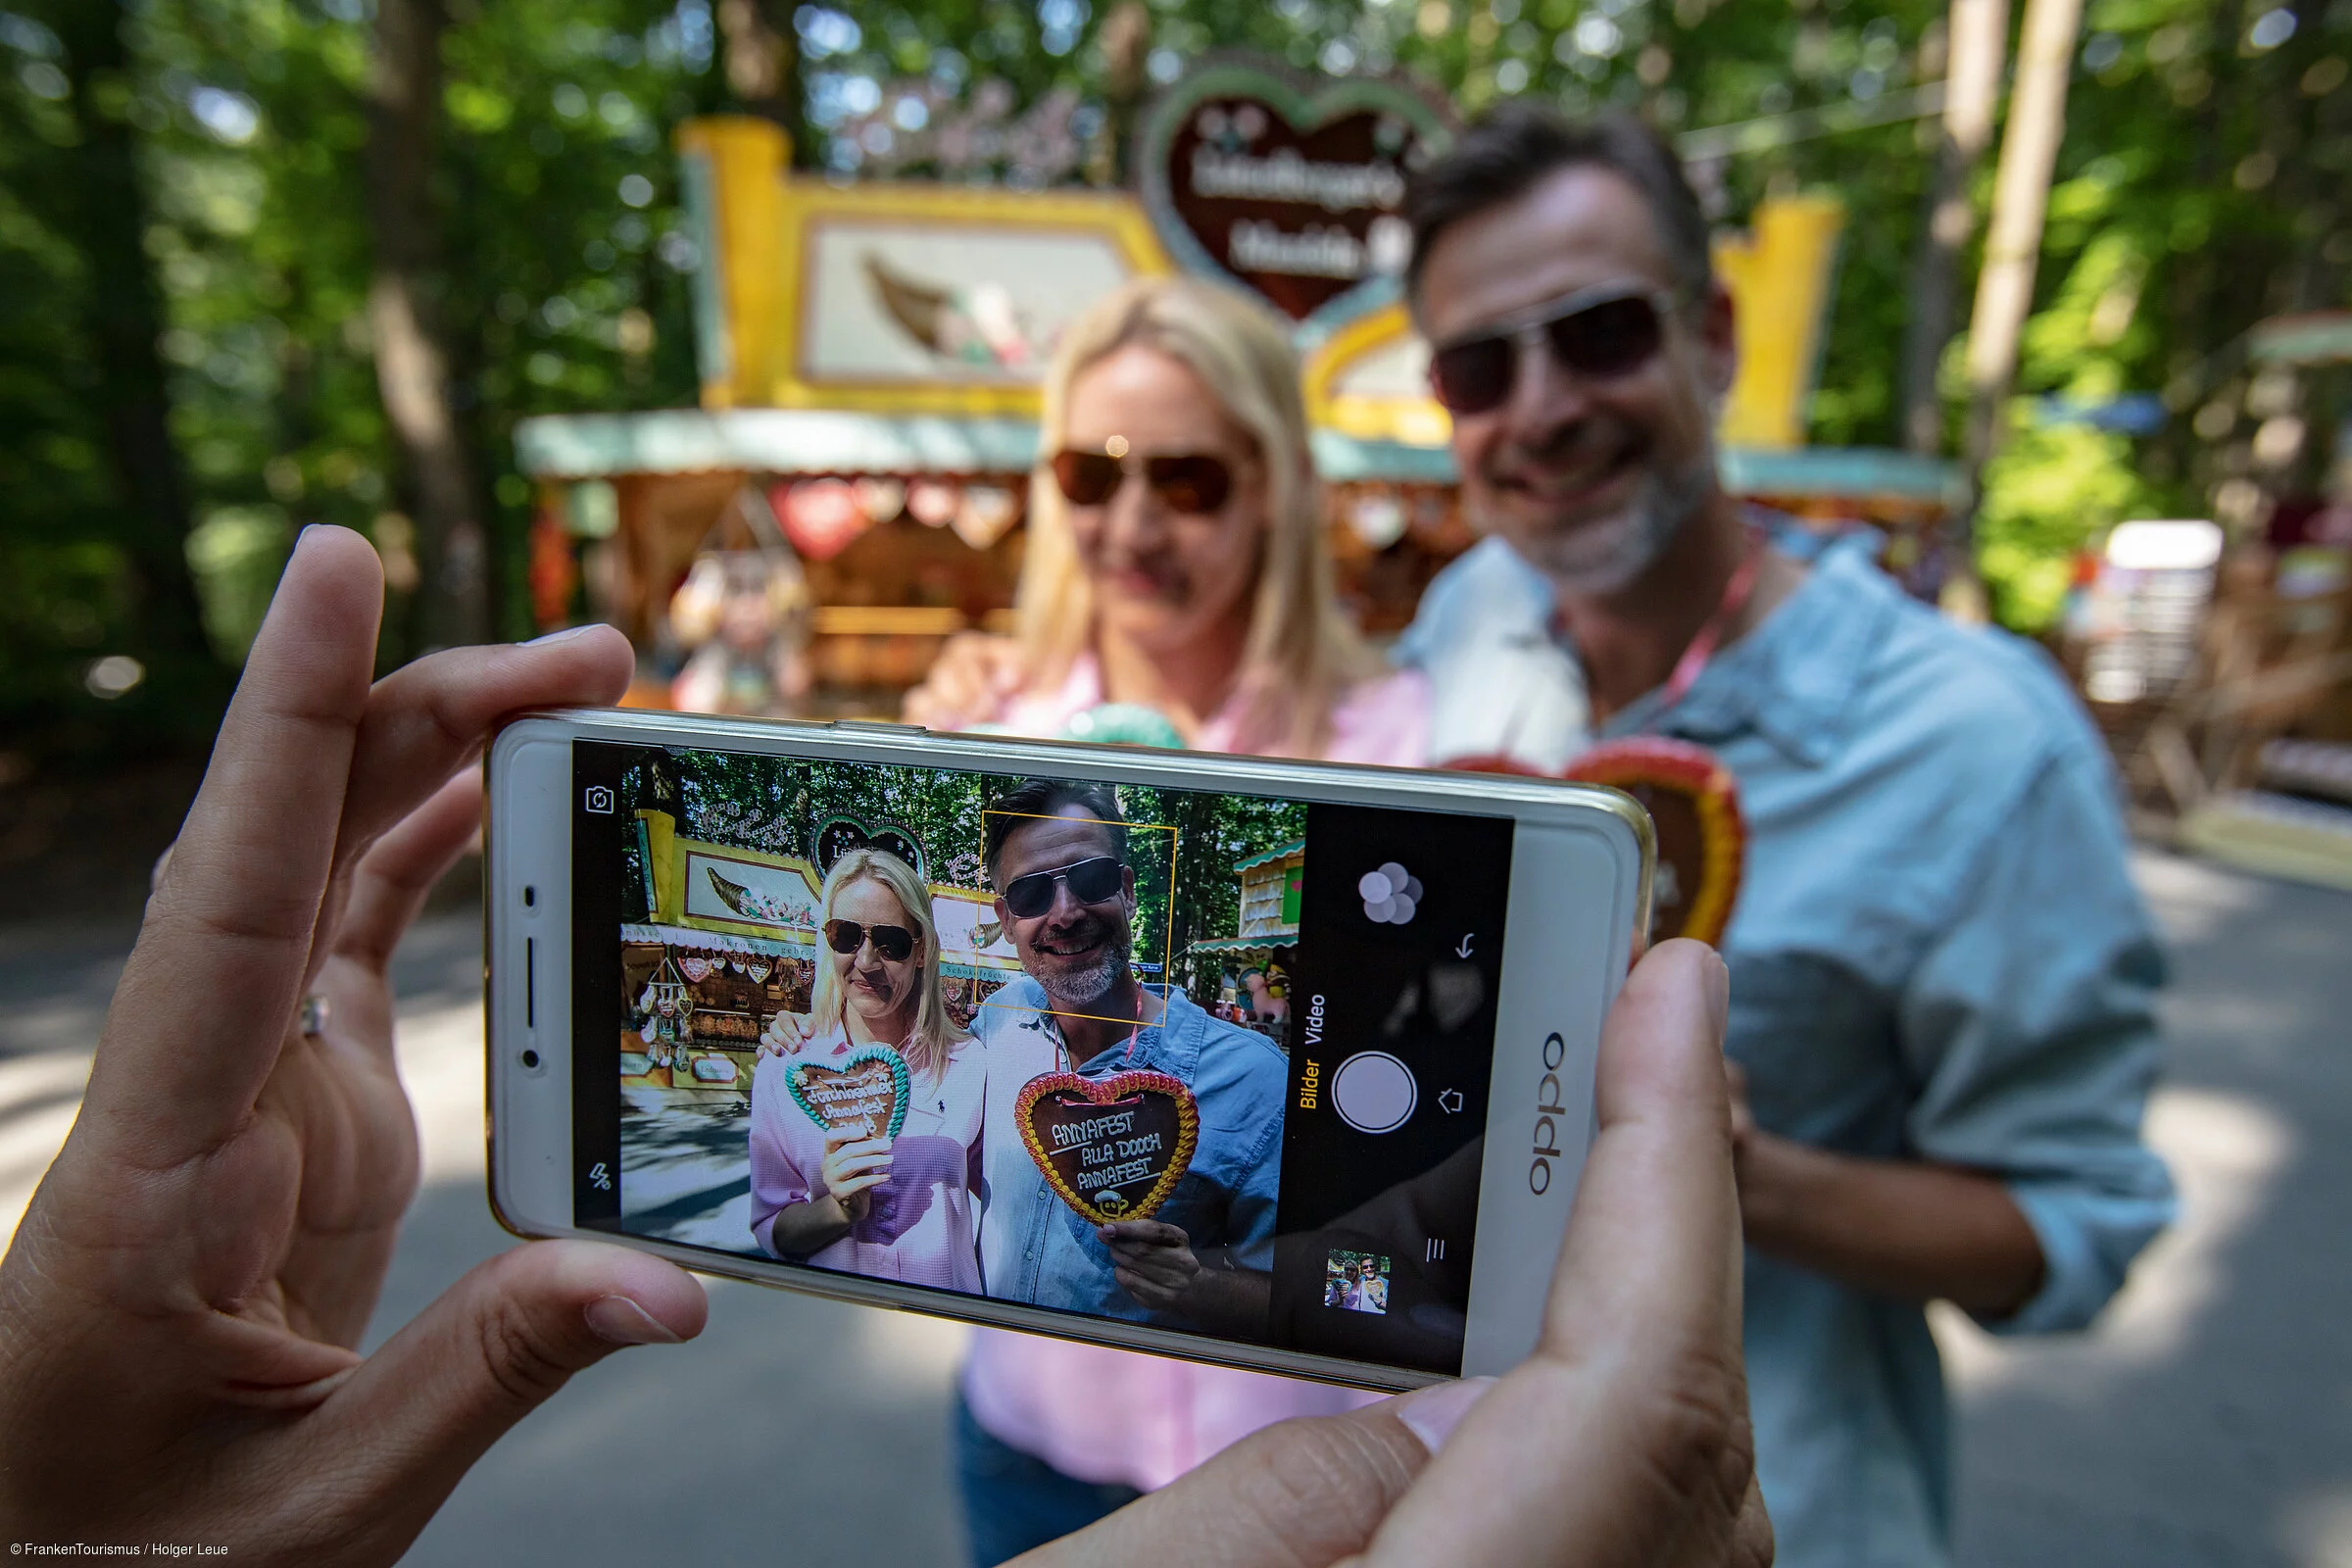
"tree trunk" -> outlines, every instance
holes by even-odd
[[[718,0],[717,17],[724,42],[723,65],[729,91],[745,113],[773,121],[786,131],[793,167],[813,167],[815,144],[806,118],[796,32],[791,22],[791,5],[777,0]]]
[[[2024,324],[2032,304],[2049,187],[2064,127],[2066,101],[2082,0],[2028,0],[2020,41],[2017,77],[2002,145],[1989,224],[1970,327],[1967,367],[1971,398],[1964,452],[1971,514],[1984,467],[1999,447]],[[1955,618],[1981,623],[1986,616],[1984,589],[1974,567],[1973,540],[1964,534],[1957,552],[1959,565],[1946,584],[1942,605]]]
[[[151,691],[164,702],[185,701],[190,722],[210,727],[209,702],[224,687],[224,672],[207,638],[186,550],[190,518],[185,477],[170,430],[169,383],[158,346],[164,323],[163,303],[143,242],[149,215],[127,114],[131,66],[122,32],[122,9],[112,0],[72,0],[49,8],[49,21],[65,46],[72,104],[81,138],[60,213],[88,270],[84,325],[96,363],[96,399],[122,510],[121,529],[129,600],[125,618],[134,651],[155,677]]]
[[[1914,259],[1911,299],[1900,370],[1902,441],[1909,451],[1934,456],[1943,448],[1943,420],[1936,374],[1952,330],[1959,257],[1973,230],[1972,175],[1990,139],[1999,95],[2007,28],[2007,0],[1952,0],[1947,24],[1946,97],[1936,163],[1924,205],[1922,230]]]
[[[2028,0],[2015,91],[2003,142],[1984,261],[1971,322],[1968,355],[1971,411],[1966,455],[1974,476],[1997,448],[2002,408],[2011,390],[2022,329],[2032,304],[2049,187],[2064,127],[2065,109],[2082,0]]]
[[[449,354],[431,292],[440,260],[439,222],[429,189],[440,89],[439,45],[447,22],[440,0],[378,0],[374,52],[368,91],[368,134],[365,173],[376,256],[368,308],[379,391],[409,487],[419,556],[418,637],[424,650],[487,640],[491,631],[487,538],[474,474],[449,398]]]
[[[1128,167],[1136,118],[1150,88],[1147,65],[1153,29],[1150,12],[1142,0],[1119,0],[1102,22],[1095,39],[1102,57],[1102,91],[1104,114],[1102,126],[1089,153],[1087,174],[1090,184],[1115,188],[1133,183],[1137,172]]]

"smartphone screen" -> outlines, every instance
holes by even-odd
[[[1508,817],[1292,801],[1270,796],[581,740],[573,742],[573,1200],[577,1226],[1095,1318],[1451,1376],[1461,1367],[1515,825]]]

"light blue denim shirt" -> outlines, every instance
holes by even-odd
[[[1213,1017],[1184,997],[1153,987],[1167,1002],[1160,1022],[1138,1032],[1132,1054],[1123,1046],[1100,1053],[1075,1070],[1092,1079],[1137,1069],[1167,1073],[1191,1087],[1200,1118],[1197,1148],[1187,1172],[1152,1218],[1183,1228],[1197,1248],[1224,1247],[1241,1267],[1271,1269],[1288,1062],[1264,1036]],[[973,1021],[990,1068],[983,1141],[984,1209],[980,1242],[985,1289],[994,1297],[1134,1321],[1188,1326],[1178,1315],[1148,1311],[1115,1282],[1110,1256],[1091,1225],[1051,1192],[1011,1123],[1010,1102],[1021,1082],[1056,1066],[1054,1036],[1041,1011],[1047,1001],[1035,982],[1023,976],[998,993]]]
[[[1808,579],[1757,630],[1716,656],[1679,705],[1662,711],[1656,693],[1612,718],[1601,737],[1659,732],[1708,746],[1736,772],[1751,836],[1743,883],[1723,949],[1733,975],[1727,1052],[1745,1068],[1757,1123],[1776,1133],[1859,1156],[1945,1161],[2000,1174],[2038,1237],[2047,1267],[2039,1292],[1994,1334],[2082,1329],[2117,1291],[2132,1258],[2174,1214],[2171,1181],[2138,1133],[2160,1054],[2152,1007],[2164,967],[2152,924],[2131,880],[2110,760],[2072,695],[2037,649],[1999,632],[1964,630],[1906,597],[1850,541],[1819,553]],[[1785,1568],[1881,1568],[1949,1562],[1950,1424],[1939,1359],[1921,1306],[1856,1290],[1750,1250],[1745,1277],[1745,1342],[1760,1477]],[[1549,616],[1523,584],[1492,613]],[[1449,616],[1476,611],[1432,587]]]

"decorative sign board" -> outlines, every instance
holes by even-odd
[[[1371,78],[1309,82],[1274,64],[1214,56],[1159,94],[1137,129],[1141,191],[1030,191],[897,181],[841,184],[790,172],[782,131],[763,119],[690,120],[677,133],[691,226],[704,262],[694,280],[706,410],[792,409],[951,419],[906,425],[898,462],[911,474],[946,463],[951,424],[1036,417],[1041,372],[1065,322],[1094,299],[1130,278],[1185,270],[1250,289],[1298,324],[1311,416],[1318,427],[1361,440],[1441,449],[1450,425],[1424,387],[1426,353],[1401,306],[1397,281],[1408,248],[1397,205],[1408,171],[1451,141],[1447,111],[1400,82]],[[1843,212],[1833,199],[1807,194],[1759,203],[1748,231],[1716,237],[1716,266],[1736,301],[1741,365],[1721,424],[1726,446],[1745,450],[1800,447],[1826,325]],[[918,520],[988,540],[1010,523],[1003,507],[967,506],[944,494],[906,498]],[[875,465],[829,432],[825,465],[765,464],[779,471],[851,471]],[[698,452],[686,466],[756,463],[732,455]]]
[[[1408,171],[1446,147],[1452,133],[1445,111],[1408,84],[1375,77],[1309,84],[1268,64],[1213,58],[1166,89],[1150,107],[1139,128],[1137,159],[1146,212],[1169,252],[1187,269],[1250,288],[1294,321],[1339,322],[1393,300],[1410,250],[1409,232],[1398,213]]]
[[[684,914],[689,917],[736,925],[803,931],[814,929],[815,894],[805,869],[795,865],[777,865],[691,849],[685,856]]]

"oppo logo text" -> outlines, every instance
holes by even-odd
[[[1528,1179],[1531,1192],[1539,1196],[1547,1192],[1552,1180],[1551,1160],[1562,1156],[1557,1142],[1558,1118],[1566,1113],[1561,1102],[1562,1088],[1556,1073],[1565,1057],[1565,1041],[1559,1033],[1551,1032],[1543,1042],[1543,1063],[1546,1070],[1539,1082],[1538,1115],[1532,1146],[1532,1159]]]

